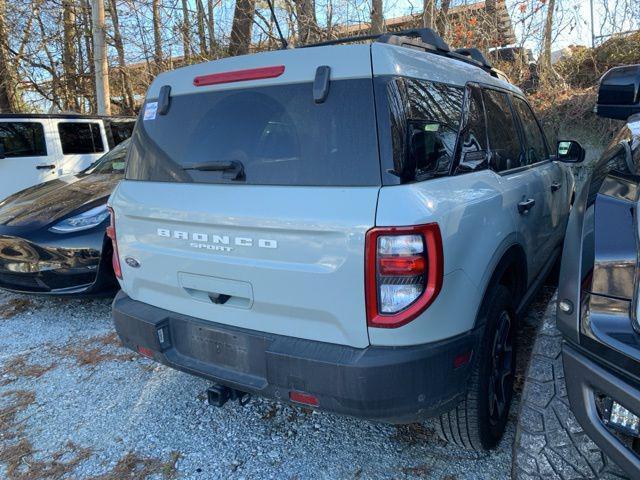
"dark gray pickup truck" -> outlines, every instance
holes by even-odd
[[[601,80],[596,111],[599,116],[627,122],[593,169],[582,189],[578,190],[567,227],[560,277],[556,317],[548,315],[536,341],[523,395],[514,449],[513,479],[543,478],[640,478],[640,325],[638,321],[640,284],[638,219],[640,190],[640,65],[611,69]]]

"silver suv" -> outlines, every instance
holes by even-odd
[[[453,51],[429,29],[382,36],[369,44],[321,45],[224,59],[160,74],[151,86],[132,139],[126,176],[111,197],[114,264],[122,289],[112,305],[117,331],[125,345],[168,366],[216,381],[209,398],[217,404],[252,393],[339,413],[395,423],[409,423],[438,415],[442,436],[464,447],[483,450],[495,446],[503,432],[511,400],[515,360],[514,336],[516,319],[554,264],[561,249],[573,186],[572,175],[555,160],[536,118],[519,89],[502,79],[477,50]],[[564,159],[577,162],[585,151],[578,151]]]

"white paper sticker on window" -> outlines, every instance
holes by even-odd
[[[156,117],[157,110],[158,106],[158,102],[152,102],[145,105],[144,120],[154,120]]]

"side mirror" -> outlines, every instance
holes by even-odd
[[[568,163],[580,163],[584,161],[586,153],[584,149],[578,142],[569,140],[565,140],[557,142],[557,148],[556,159],[563,162]]]
[[[4,159],[6,155],[5,154],[5,147],[3,143],[1,141],[0,143],[0,159]]]
[[[625,120],[632,115],[636,113],[640,113],[640,65],[633,65],[613,68],[604,74],[600,81],[596,110],[597,115],[601,117],[621,120]]]

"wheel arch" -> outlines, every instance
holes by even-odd
[[[517,241],[505,246],[501,254],[493,264],[493,268],[487,270],[491,273],[486,282],[483,290],[482,301],[476,319],[476,327],[480,326],[484,323],[484,319],[488,303],[487,300],[489,294],[496,285],[503,285],[510,290],[513,296],[513,309],[516,310],[520,302],[526,293],[528,284],[528,270],[526,253],[522,245]]]

